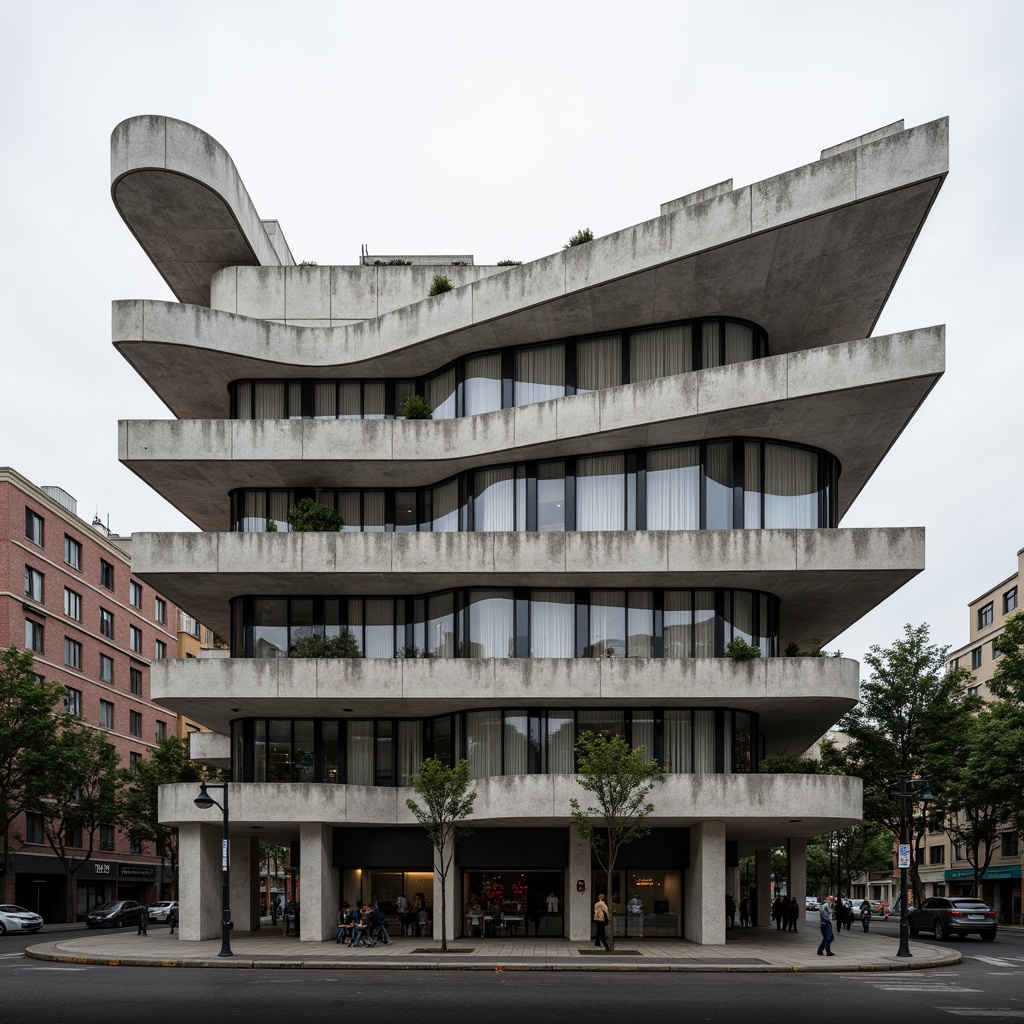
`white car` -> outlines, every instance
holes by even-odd
[[[8,904],[0,906],[0,937],[8,932],[26,932],[33,933],[39,931],[44,923],[42,917],[37,914],[17,905]]]
[[[166,922],[169,914],[172,908],[178,908],[178,901],[158,901],[149,905],[148,910],[148,917],[150,922]]]

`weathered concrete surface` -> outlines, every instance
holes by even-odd
[[[593,587],[741,587],[769,592],[781,598],[781,643],[795,640],[805,648],[816,638],[825,644],[924,569],[924,528],[886,529],[672,531],[559,533],[376,533],[302,534],[174,533],[133,535],[133,572],[221,636],[227,636],[229,600],[239,595],[413,595],[464,586],[502,586]],[[821,594],[842,594],[842,600],[822,601]]]
[[[111,137],[111,192],[115,207],[180,302],[209,305],[211,276],[222,267],[238,265],[278,266],[291,259],[282,232],[275,221],[273,241],[257,212],[227,151],[212,137],[191,124],[164,116],[146,115],[126,119],[115,128]]]
[[[740,663],[727,659],[195,659],[156,661],[151,672],[152,698],[173,711],[204,723],[216,732],[192,735],[192,758],[221,766],[231,758],[227,735],[232,719],[243,717],[426,717],[471,708],[522,706],[549,708],[609,705],[637,707],[726,707],[755,712],[771,753],[786,749],[796,754],[808,748],[858,701],[859,664],[845,658],[777,658]]]
[[[115,309],[114,344],[179,417],[225,415],[225,385],[236,377],[310,374],[357,375],[428,374],[456,356],[512,345],[703,315],[731,315],[753,320],[768,331],[772,353],[792,352],[870,334],[948,169],[948,122],[944,119],[894,134],[763,181],[684,206],[671,213],[562,252],[467,283],[451,291],[351,324],[333,327],[278,325],[244,319],[230,332],[222,313],[182,310],[176,327],[150,303],[146,315]],[[124,333],[118,326],[130,320],[151,320],[141,333]],[[276,264],[275,258],[238,259],[240,265]],[[285,274],[268,268],[263,277]]]
[[[436,484],[456,473],[521,459],[552,458],[742,435],[822,447],[840,459],[839,511],[843,516],[944,370],[944,329],[933,327],[788,354],[455,420],[423,421],[385,420],[292,421],[246,420],[122,421],[119,428],[119,459],[206,531],[229,527],[229,490],[244,487],[342,487],[422,486]]]

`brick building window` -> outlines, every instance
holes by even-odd
[[[44,839],[41,814],[33,812],[26,813],[26,831],[25,842],[31,844],[42,844]]]
[[[44,629],[43,625],[29,619],[25,619],[25,649],[40,653],[44,653]]]
[[[44,546],[44,519],[26,506],[25,513],[25,537],[35,544],[40,547]]]
[[[155,617],[156,621],[162,624],[166,624],[166,602],[160,598],[155,598]]]
[[[114,566],[101,558],[100,563],[100,583],[107,590],[114,591]]]
[[[135,608],[142,609],[142,585],[134,581],[130,581],[130,602]]]
[[[143,759],[143,756],[140,752],[132,751],[129,755],[129,762],[131,770],[137,770]]]
[[[101,634],[113,640],[114,632],[114,616],[110,611],[100,608],[100,630]]]
[[[82,602],[81,595],[66,587],[64,589],[64,614],[73,620],[81,622],[82,616]]]
[[[131,666],[130,671],[130,690],[133,695],[142,695],[142,670]]]
[[[142,736],[142,713],[135,711],[130,711],[129,718],[129,730],[131,735],[138,736]]]
[[[82,716],[82,691],[66,686],[65,691],[64,708],[70,714],[78,717]]]
[[[26,565],[24,576],[25,589],[24,590],[25,596],[39,602],[44,601],[44,574],[30,566]]]
[[[64,536],[64,561],[73,568],[81,571],[82,546],[79,542],[67,535]]]
[[[114,678],[114,664],[113,659],[106,655],[100,654],[100,661],[99,677],[101,681],[109,684],[113,684]]]
[[[165,642],[158,640],[155,643],[155,659],[159,660],[167,658],[167,647]]]
[[[129,634],[130,648],[134,653],[141,653],[142,649],[142,631],[138,627],[130,626]]]
[[[156,740],[159,742],[163,740],[167,737],[166,724],[164,721],[158,720],[156,721],[155,732]]]
[[[82,664],[82,645],[78,642],[66,637],[64,638],[64,662],[66,666],[77,670],[81,670]]]
[[[114,729],[114,703],[101,699],[99,702],[99,726],[105,728],[110,729]]]
[[[99,849],[104,852],[112,852],[115,847],[115,829],[113,824],[101,824],[99,828]]]

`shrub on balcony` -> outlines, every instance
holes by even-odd
[[[336,509],[318,502],[312,498],[302,498],[288,510],[287,520],[293,532],[338,532],[344,525],[344,519]]]
[[[294,643],[291,649],[291,656],[301,658],[362,658],[363,656],[359,649],[354,635],[347,630],[339,635],[329,637],[318,634],[303,637]]]

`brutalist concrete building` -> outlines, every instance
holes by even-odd
[[[766,752],[802,753],[857,701],[859,666],[849,659],[785,656],[831,640],[925,567],[921,528],[842,529],[842,517],[944,370],[942,327],[870,336],[947,172],[947,121],[905,130],[901,122],[823,151],[820,160],[742,188],[728,181],[664,204],[651,220],[520,266],[477,266],[469,256],[372,260],[352,266],[295,266],[278,222],[260,219],[225,149],[195,126],[149,115],[122,122],[112,134],[112,195],[118,211],[180,301],[116,301],[113,342],[173,412],[175,420],[120,423],[120,460],[195,522],[202,532],[134,535],[135,572],[230,642],[230,656],[153,665],[154,697],[215,730],[193,738],[195,756],[230,769],[232,913],[237,931],[259,926],[257,839],[291,845],[301,887],[301,939],[333,939],[339,902],[425,894],[427,935],[440,902],[431,851],[406,807],[407,779],[425,757],[469,760],[477,794],[473,836],[459,844],[449,890],[449,934],[587,936],[599,876],[569,823],[574,739],[582,729],[620,733],[665,764],[650,836],[624,849],[613,893],[617,934],[725,942],[724,900],[749,882],[766,924],[771,847],[789,847],[788,890],[804,895],[806,838],[860,820],[859,779],[758,773]],[[220,815],[195,808],[192,785],[165,789],[160,814],[181,829],[182,939],[217,936],[221,901]],[[309,495],[340,510],[346,526],[338,533],[290,532],[287,509]],[[304,636],[354,634],[363,659],[295,658]],[[404,420],[399,410],[408,395],[425,396],[434,419]],[[724,654],[735,638],[760,649],[761,658],[741,662]],[[738,879],[739,858],[756,854],[756,878]],[[428,298],[435,274],[448,276],[454,289]]]

